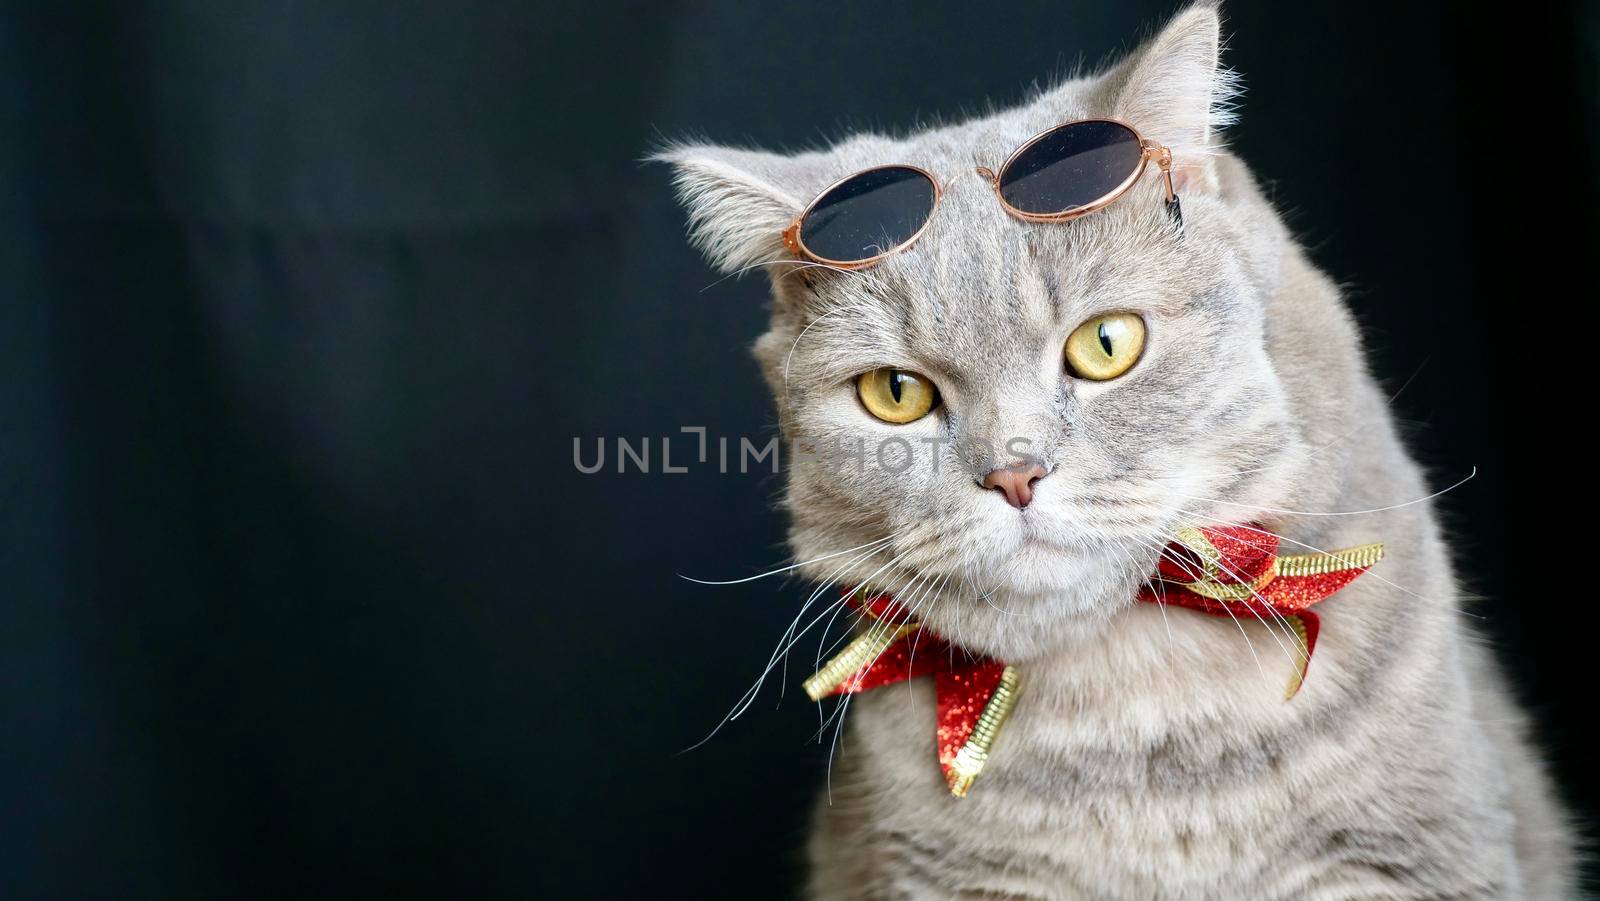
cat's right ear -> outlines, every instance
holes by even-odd
[[[1103,77],[1104,88],[1110,91],[1113,115],[1134,125],[1140,132],[1171,150],[1174,182],[1179,194],[1214,191],[1217,187],[1213,157],[1221,148],[1220,131],[1233,121],[1233,107],[1240,90],[1237,76],[1221,63],[1221,18],[1216,2],[1198,0],[1176,15],[1164,28]]]
[[[780,155],[705,145],[672,146],[653,155],[651,159],[672,165],[674,186],[688,214],[690,238],[716,269],[727,273],[791,259],[781,235],[805,206],[804,202],[780,185],[781,174],[792,161]]]

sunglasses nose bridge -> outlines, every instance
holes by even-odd
[[[998,175],[992,170],[984,166],[977,166],[975,169],[976,174],[990,183],[996,183],[998,180]]]

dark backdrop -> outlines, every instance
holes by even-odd
[[[714,435],[767,435],[773,415],[746,347],[763,325],[761,278],[721,281],[686,247],[664,170],[638,162],[656,139],[691,134],[776,148],[1022,97],[1027,84],[1125,47],[1173,8],[1166,2],[879,3],[822,11],[805,4],[681,3],[545,8],[533,3],[16,3],[0,20],[0,629],[0,895],[10,898],[457,894],[484,896],[786,895],[797,880],[805,811],[823,769],[809,705],[773,693],[708,745],[684,755],[743,691],[800,597],[799,585],[694,586],[674,576],[748,576],[784,558],[772,476],[577,474],[573,437],[658,436],[702,424]],[[1230,61],[1249,86],[1234,139],[1325,268],[1348,285],[1380,372],[1418,452],[1442,487],[1477,466],[1480,476],[1441,502],[1486,624],[1537,710],[1571,798],[1594,809],[1583,575],[1594,472],[1587,444],[1594,348],[1591,282],[1596,14],[1534,4],[1481,21],[1456,3],[1239,3],[1229,8]]]

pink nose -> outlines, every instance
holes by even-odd
[[[1046,475],[1047,471],[1040,463],[1026,462],[1009,467],[1001,467],[990,472],[982,482],[983,488],[998,490],[1003,492],[1009,504],[1018,509],[1026,508],[1032,500],[1033,484]]]

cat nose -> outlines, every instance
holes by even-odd
[[[997,468],[988,473],[981,483],[984,488],[1003,492],[1008,503],[1019,510],[1028,506],[1033,497],[1033,485],[1048,474],[1045,468],[1038,460],[1027,458],[1011,465]]]

